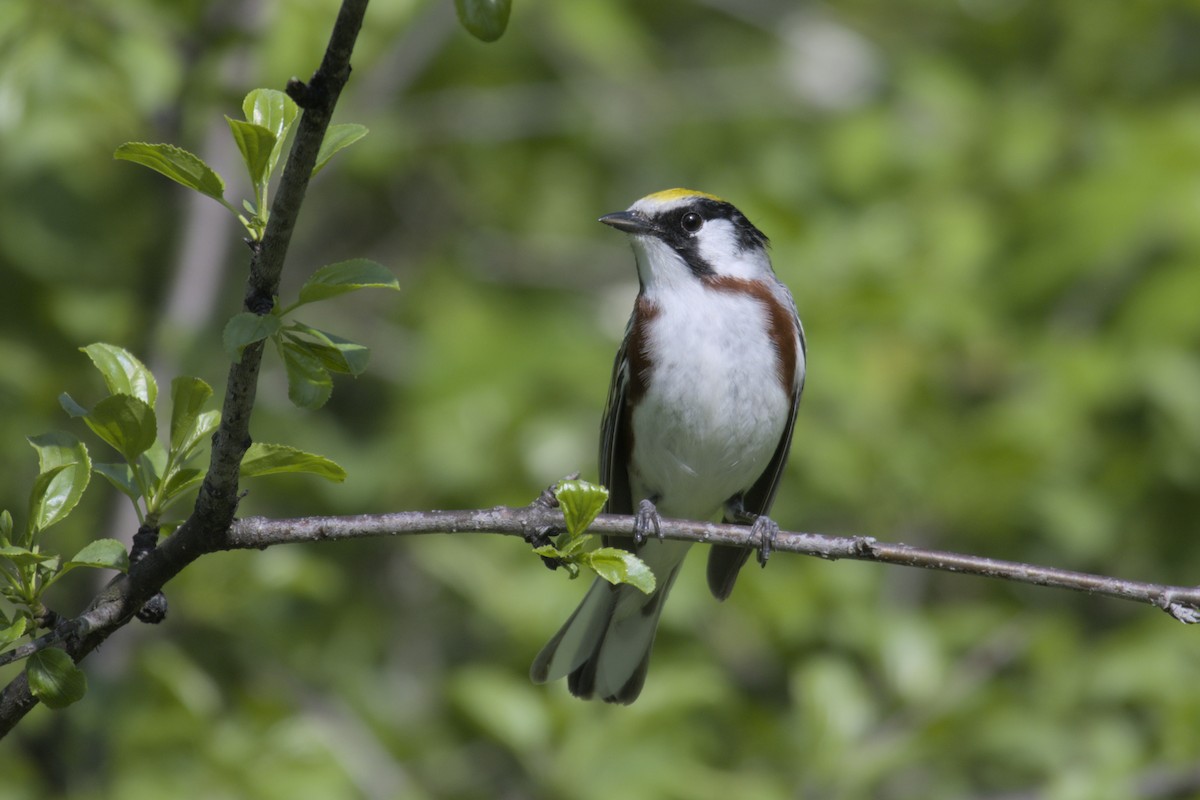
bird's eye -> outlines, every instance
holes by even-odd
[[[680,224],[684,231],[690,234],[693,234],[700,230],[704,223],[704,219],[697,212],[687,212],[681,217]]]

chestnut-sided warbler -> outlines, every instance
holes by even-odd
[[[767,517],[789,450],[795,416],[805,378],[805,338],[790,292],[775,276],[767,252],[768,238],[731,204],[707,193],[673,188],[640,199],[626,211],[604,215],[600,221],[630,235],[641,287],[615,362],[602,428],[599,475],[609,491],[608,513],[636,514],[635,540],[606,539],[605,545],[632,548],[653,570],[658,584],[653,594],[597,579],[571,617],[538,655],[531,668],[531,679],[539,683],[567,676],[570,692],[586,700],[597,694],[607,702],[632,703],[642,690],[661,609],[691,544],[645,537],[665,517],[712,520],[721,511],[726,522],[753,523],[763,561],[778,527]],[[707,570],[709,589],[720,600],[727,598],[750,549],[714,545]]]

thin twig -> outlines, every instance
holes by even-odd
[[[780,531],[771,549],[832,560],[849,559],[959,573],[1082,592],[1153,605],[1186,624],[1200,621],[1200,587],[1175,586],[1122,579],[1043,566],[890,543],[864,536],[838,537],[809,533]],[[228,549],[259,549],[282,543],[324,541],[379,536],[461,533],[492,533],[525,536],[533,529],[562,526],[561,512],[536,505],[460,511],[403,512],[389,514],[334,517],[314,517],[278,520],[254,517],[236,520],[227,538]],[[665,539],[756,548],[759,541],[747,526],[664,519],[660,530]],[[633,516],[602,515],[593,522],[590,531],[611,536],[632,536]]]

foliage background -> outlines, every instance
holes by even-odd
[[[728,196],[773,238],[776,268],[795,293],[810,340],[810,372],[791,465],[774,516],[787,528],[884,538],[1158,581],[1195,583],[1200,476],[1200,16],[1193,2],[854,1],[838,4],[517,0],[508,34],[487,46],[457,28],[449,2],[373,3],[338,119],[368,124],[372,135],[336,159],[311,192],[287,269],[292,289],[320,264],[365,255],[393,267],[404,293],[352,297],[309,321],[373,345],[370,374],[337,384],[331,405],[316,415],[290,408],[278,364],[264,375],[254,434],[332,456],[351,471],[344,486],[286,477],[253,485],[242,513],[290,515],[526,503],[545,485],[577,467],[590,477],[610,364],[637,284],[626,244],[593,219],[660,187],[687,185]],[[560,686],[530,686],[527,664],[585,589],[543,569],[516,541],[494,537],[430,537],[209,556],[167,587],[173,614],[161,628],[126,629],[86,663],[91,693],[68,712],[34,711],[0,752],[0,797],[399,797],[403,798],[1052,797],[1189,796],[1200,781],[1196,634],[1147,608],[946,575],[781,557],[745,575],[728,604],[710,601],[695,557],[668,604],[645,695],[629,709],[577,702]],[[0,506],[20,511],[36,466],[22,436],[72,424],[56,406],[60,390],[84,399],[100,385],[78,346],[102,339],[133,349],[160,375],[195,374],[223,387],[220,327],[239,305],[246,252],[223,209],[110,155],[123,140],[177,141],[234,177],[237,160],[220,114],[236,115],[245,91],[312,71],[336,9],[333,0],[239,3],[9,0],[0,10]],[[129,537],[135,526],[99,482],[58,537],[67,551],[99,533]],[[74,612],[94,588],[82,574],[59,591],[59,611]]]

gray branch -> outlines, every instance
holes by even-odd
[[[1187,587],[1126,580],[1100,575],[885,542],[867,536],[837,537],[801,532],[780,531],[770,550],[812,556],[828,560],[849,559],[959,573],[1082,592],[1153,605],[1185,623],[1200,622],[1200,587]],[[282,543],[328,541],[368,537],[434,534],[493,533],[526,537],[546,528],[562,530],[562,514],[536,503],[526,507],[502,507],[463,511],[400,512],[391,514],[287,519],[245,518],[235,522],[227,538],[228,549],[260,549]],[[756,548],[760,542],[747,526],[663,519],[661,531],[665,539]],[[633,516],[602,515],[593,522],[590,531],[610,536],[632,536]]]

